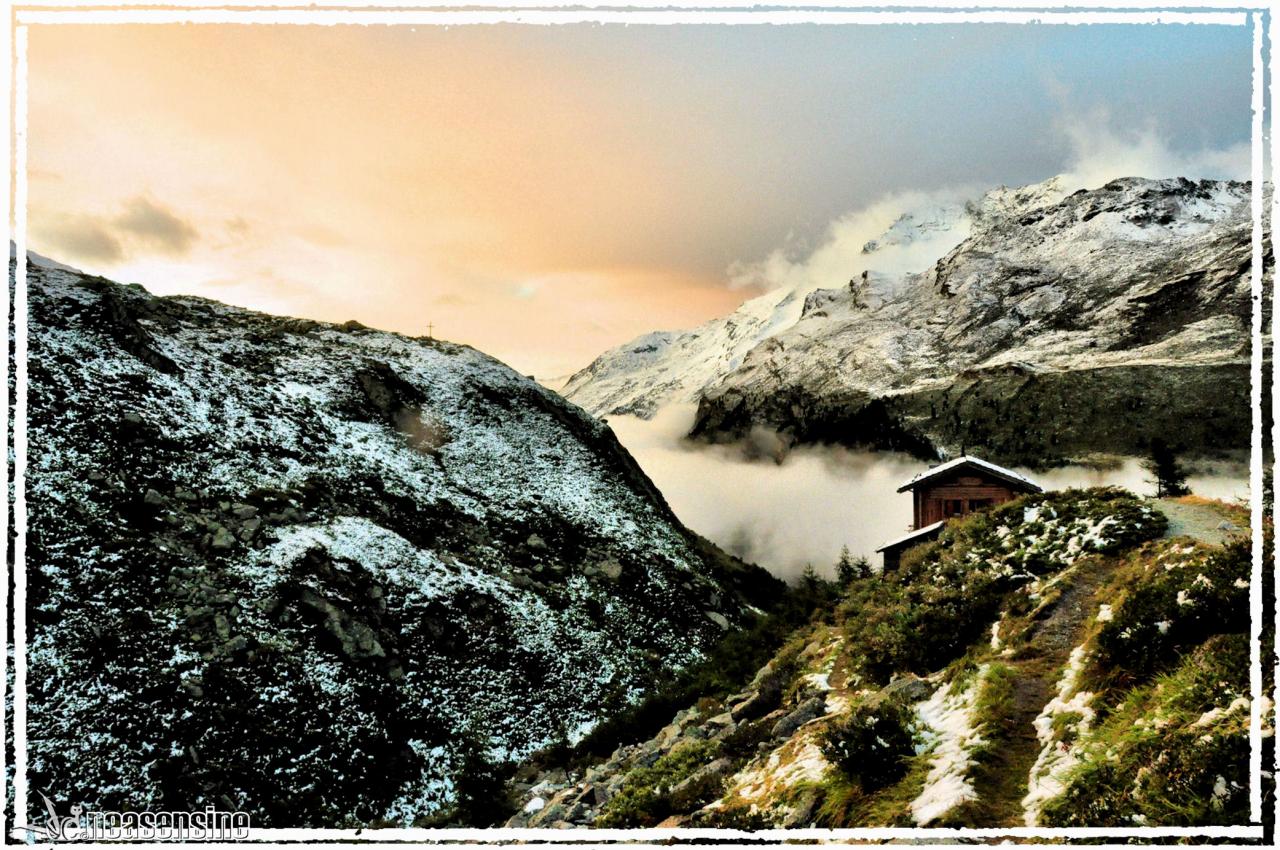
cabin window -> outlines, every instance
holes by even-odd
[[[964,513],[964,500],[954,499],[944,500],[944,517],[950,517],[960,515]]]
[[[984,499],[975,499],[969,500],[969,511],[977,511],[989,507],[994,503],[993,499],[988,498]]]

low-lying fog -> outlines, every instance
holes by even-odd
[[[911,494],[896,492],[898,486],[930,465],[905,455],[824,447],[804,447],[791,450],[780,465],[770,457],[749,460],[741,446],[712,446],[682,441],[693,420],[693,406],[670,406],[649,421],[620,416],[608,417],[612,429],[663,493],[683,523],[737,556],[758,563],[784,579],[797,578],[809,563],[821,574],[830,576],[842,545],[879,563],[875,548],[911,529]],[[1018,469],[1048,489],[1116,484],[1143,495],[1155,492],[1138,458],[1130,458],[1111,470],[1069,466],[1041,473]],[[1230,500],[1248,499],[1248,469],[1242,464],[1223,464],[1193,471],[1188,483],[1195,494]]]

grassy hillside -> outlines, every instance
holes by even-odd
[[[738,694],[710,693],[688,703],[656,736],[619,748],[581,774],[543,775],[517,788],[524,810],[512,824],[629,826],[1120,825],[1240,824],[1247,820],[1248,610],[1250,555],[1242,508],[1200,503],[1210,517],[1221,516],[1223,545],[1167,535],[1167,521],[1157,505],[1115,488],[1032,495],[951,524],[938,541],[908,552],[896,574],[856,578],[800,628]]]

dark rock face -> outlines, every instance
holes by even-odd
[[[975,450],[1006,463],[1035,466],[1098,452],[1141,455],[1156,437],[1201,455],[1247,448],[1249,441],[1249,368],[1246,364],[1170,365],[1041,372],[1012,368],[970,371],[937,388],[873,398],[861,393],[815,396],[802,387],[791,387],[763,399],[735,391],[707,397],[700,405],[691,436],[720,442],[742,439],[757,427],[776,429],[786,444],[825,443],[905,452],[929,460],[940,458],[939,449]]]
[[[154,298],[141,290],[37,264],[30,269],[29,678],[32,787],[96,809],[196,809],[208,804],[248,811],[259,826],[331,826],[446,819],[459,801],[483,799],[499,771],[544,745],[577,736],[616,707],[641,695],[660,671],[687,664],[723,632],[707,611],[739,623],[745,600],[762,604],[773,585],[767,575],[729,559],[683,529],[606,426],[497,362],[464,346],[253,313],[194,298]]]

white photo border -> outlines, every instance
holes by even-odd
[[[1110,4],[1081,0],[1068,4],[1015,0],[987,4],[950,0],[923,0],[867,6],[832,0],[761,6],[739,0],[702,0],[696,3],[638,0],[616,4],[499,0],[468,4],[425,0],[277,0],[224,3],[194,0],[97,2],[93,0],[2,0],[8,8],[0,19],[0,35],[11,56],[2,74],[12,100],[2,119],[12,167],[2,176],[4,193],[12,202],[5,210],[15,252],[14,288],[5,287],[0,302],[6,317],[13,311],[13,394],[9,390],[9,334],[0,368],[0,397],[7,415],[12,403],[12,470],[5,464],[3,495],[6,530],[13,523],[13,576],[8,573],[10,534],[0,536],[0,577],[13,587],[13,689],[10,715],[8,653],[0,657],[0,697],[4,698],[6,725],[13,720],[13,793],[0,808],[0,835],[8,837],[8,814],[19,818],[28,810],[26,666],[27,398],[27,282],[26,278],[28,27],[73,24],[410,25],[570,24],[574,23],[779,25],[809,23],[872,25],[883,24],[993,23],[1057,25],[1119,24],[1248,26],[1252,33],[1251,166],[1252,260],[1250,505],[1253,553],[1250,593],[1250,825],[1193,827],[1086,827],[777,829],[756,831],[697,829],[574,830],[485,828],[407,829],[253,829],[248,842],[271,842],[287,848],[323,841],[394,847],[407,843],[530,843],[581,848],[629,843],[768,841],[962,841],[1006,839],[1141,839],[1180,838],[1235,839],[1255,845],[1263,839],[1262,772],[1263,475],[1263,351],[1264,175],[1275,183],[1280,140],[1267,126],[1267,90],[1272,121],[1280,104],[1274,54],[1263,55],[1280,43],[1280,22],[1268,3],[1243,4],[1222,0],[1131,0]],[[1280,309],[1280,291],[1272,280],[1273,344],[1280,342],[1274,319]],[[1270,403],[1273,423],[1280,414],[1280,394],[1273,379]],[[1280,199],[1273,192],[1267,221],[1280,216]],[[8,780],[7,747],[0,747],[0,773]],[[1274,432],[1272,482],[1280,471]],[[8,634],[8,607],[0,612],[0,631]],[[1271,693],[1272,729],[1280,690]],[[1280,798],[1276,800],[1271,823],[1280,822]],[[206,847],[233,847],[246,842],[206,843]],[[1272,656],[1276,681],[1280,683],[1280,658]],[[1280,260],[1280,246],[1272,242],[1272,260]],[[1273,503],[1273,520],[1280,521],[1280,504]],[[1270,769],[1280,771],[1280,752]],[[1280,634],[1279,609],[1272,621]]]

